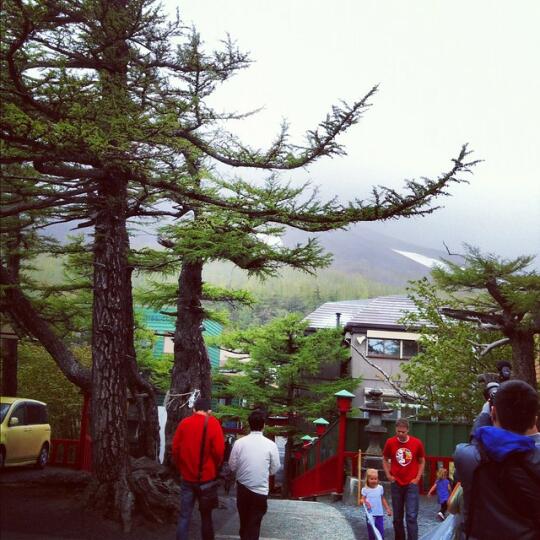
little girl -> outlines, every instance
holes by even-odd
[[[448,479],[448,470],[444,468],[439,468],[437,472],[437,478],[435,482],[429,491],[428,496],[433,495],[434,491],[437,490],[438,501],[440,505],[440,510],[437,515],[441,520],[445,519],[448,501],[451,490],[451,485]]]
[[[389,516],[392,516],[392,511],[385,498],[383,487],[379,484],[378,473],[377,469],[367,469],[365,486],[361,490],[361,495],[360,504],[364,504],[373,517],[376,527],[384,539],[384,517],[383,506]],[[377,540],[368,521],[367,525],[369,540]]]

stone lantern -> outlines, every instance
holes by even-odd
[[[382,391],[377,389],[372,389],[368,394],[368,399],[360,409],[368,413],[369,421],[364,429],[368,436],[368,447],[365,453],[365,459],[363,459],[363,469],[372,468],[382,471],[382,454],[381,441],[382,435],[388,431],[382,424],[382,415],[390,413],[394,410],[387,407],[382,400]],[[384,478],[383,474],[380,478]]]

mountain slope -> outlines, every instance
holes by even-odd
[[[412,242],[407,242],[378,233],[363,225],[359,225],[346,230],[330,231],[316,235],[321,245],[334,256],[332,267],[348,274],[361,274],[369,279],[389,285],[402,286],[412,279],[418,279],[429,274],[432,264],[439,264],[442,258],[458,263],[462,260],[460,256],[450,256],[442,250],[422,247]],[[289,246],[306,240],[311,235],[305,232],[290,229],[284,239],[284,243]]]

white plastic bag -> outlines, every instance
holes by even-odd
[[[452,540],[453,536],[456,516],[450,513],[445,520],[436,527],[421,537],[420,540]]]
[[[375,522],[371,513],[367,508],[365,504],[365,503],[361,506],[363,506],[369,526],[371,527],[376,539],[377,540],[383,540],[383,539],[379,531],[376,527]]]

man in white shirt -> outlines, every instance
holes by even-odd
[[[262,434],[266,417],[262,411],[256,410],[251,413],[248,420],[251,430],[250,434],[240,439],[234,445],[229,460],[229,465],[232,471],[236,473],[237,485],[237,505],[240,521],[240,540],[259,540],[261,521],[267,510],[267,502],[269,487],[269,475],[273,475],[281,468],[277,445]]]

